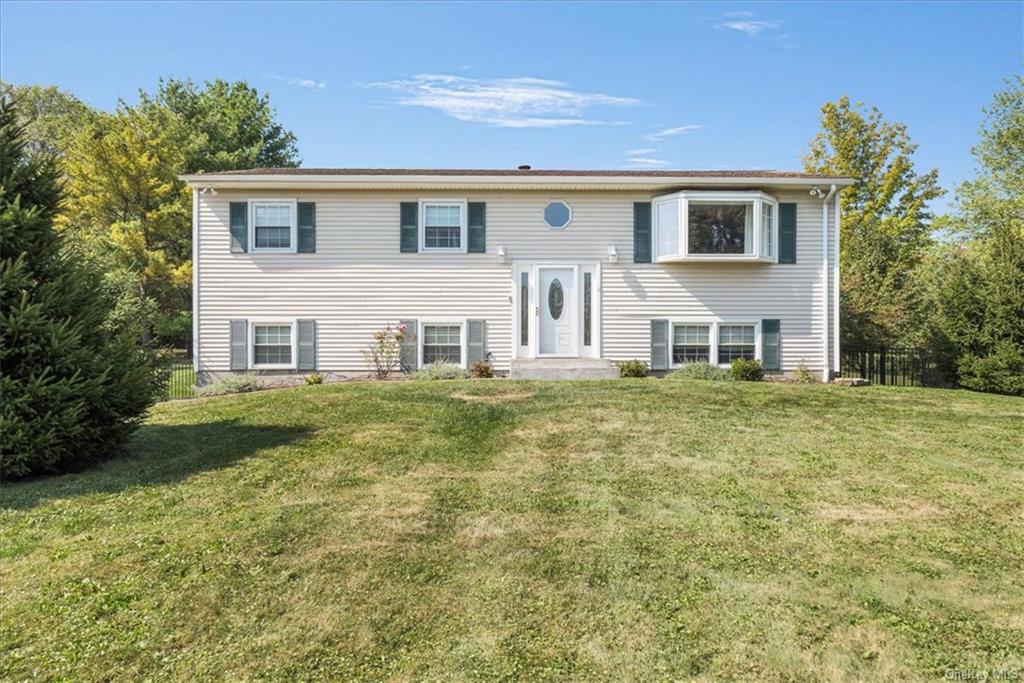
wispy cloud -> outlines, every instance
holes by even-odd
[[[701,125],[686,125],[667,128],[645,136],[645,139],[652,141],[660,141],[668,137],[685,134],[701,128]]]
[[[269,73],[268,77],[288,85],[306,88],[312,90],[324,90],[327,86],[327,82],[319,81],[313,79],[289,77],[282,76]]]
[[[500,127],[517,128],[551,128],[569,126],[622,125],[623,121],[588,118],[588,110],[599,107],[623,107],[643,104],[639,99],[573,90],[565,82],[534,78],[479,79],[445,74],[420,74],[407,79],[368,83],[366,87],[385,89],[397,93],[397,104],[432,109],[458,120]]]
[[[783,25],[783,21],[755,18],[754,12],[744,11],[724,12],[714,25],[717,30],[735,31],[743,34],[752,39],[767,38],[781,47],[788,49],[796,48],[796,43],[791,33],[778,33]]]
[[[662,168],[670,165],[672,162],[662,159],[647,157],[632,157],[627,160],[630,166],[637,168]]]
[[[733,19],[716,24],[715,28],[739,31],[751,37],[756,37],[765,30],[774,29],[779,27],[779,23],[770,21],[747,19]]]
[[[648,155],[653,153],[657,151],[657,148],[638,148],[636,149],[628,150],[626,155],[633,156],[637,156]]]

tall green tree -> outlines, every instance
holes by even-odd
[[[88,123],[97,112],[72,94],[53,86],[8,84],[0,81],[0,89],[18,102],[18,115],[23,126],[26,148],[30,153],[45,152],[57,155],[62,154],[69,140],[78,128]]]
[[[928,293],[929,328],[933,346],[957,373],[960,384],[968,388],[1024,395],[1024,78],[1018,76],[1009,81],[1007,89],[996,94],[981,127],[979,144],[972,150],[978,163],[977,176],[958,187],[956,212],[948,221],[958,240],[939,252],[929,263],[923,277]]]
[[[803,162],[807,171],[854,178],[856,184],[842,191],[841,260],[841,335],[843,344],[853,346],[917,342],[915,321],[920,303],[913,282],[913,271],[932,241],[933,218],[927,203],[943,195],[936,169],[922,174],[916,172],[912,157],[916,150],[904,124],[886,121],[878,109],[852,103],[847,96],[826,104],[821,109],[821,130],[812,141]]]
[[[261,95],[244,81],[232,83],[219,79],[206,83],[202,89],[190,80],[167,79],[161,81],[155,94],[140,93],[139,109],[146,111],[153,109],[171,111],[182,121],[188,136],[183,173],[223,171],[259,167],[293,167],[299,164],[295,135],[276,121],[276,115],[267,95]]]
[[[108,265],[109,280],[120,286],[128,308],[147,316],[147,329],[165,344],[188,344],[191,321],[191,194],[177,176],[186,173],[266,166],[295,166],[298,162],[294,135],[279,124],[268,99],[243,82],[213,81],[200,88],[191,81],[163,80],[154,94],[140,92],[138,104],[119,103],[114,113],[98,112],[76,128],[76,132],[64,142],[62,166],[67,184],[67,202],[57,225]]]
[[[111,314],[116,303],[97,272],[67,245],[53,225],[61,200],[58,162],[53,155],[37,149],[30,151],[25,128],[6,92],[0,98],[0,326],[0,475],[5,478],[66,470],[111,455],[138,422],[153,399],[158,377],[150,357],[139,344],[137,324],[117,324]]]

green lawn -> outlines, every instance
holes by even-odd
[[[944,390],[624,380],[589,383],[453,382],[350,383],[160,404],[123,457],[84,473],[2,487],[0,679],[394,679],[592,679],[935,680],[954,670],[1024,671],[1024,400]]]

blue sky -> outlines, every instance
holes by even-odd
[[[581,3],[336,4],[328,3],[76,3],[3,1],[0,5],[0,75],[9,82],[55,84],[99,108],[112,109],[119,97],[134,102],[138,88],[153,89],[160,76],[243,79],[269,94],[282,122],[297,134],[304,166],[511,167],[528,162],[536,168],[799,168],[801,155],[817,128],[819,106],[844,94],[879,107],[889,119],[904,121],[920,147],[917,159],[921,169],[938,167],[947,189],[969,176],[982,106],[1022,64],[1022,3]]]

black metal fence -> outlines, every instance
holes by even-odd
[[[195,389],[196,375],[191,358],[175,357],[165,362],[167,377],[163,393],[162,400],[191,398],[196,396]]]
[[[942,386],[946,383],[934,358],[926,351],[914,348],[900,348],[878,347],[876,348],[843,348],[840,357],[840,374],[844,377],[858,377],[868,380],[874,384],[901,386]]]

